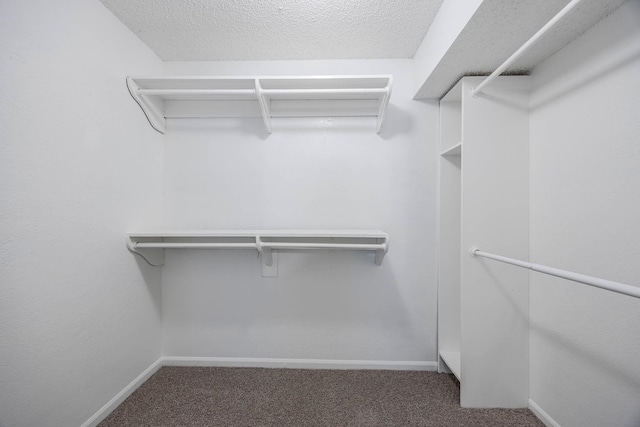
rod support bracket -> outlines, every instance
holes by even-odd
[[[258,252],[264,266],[269,267],[273,266],[273,262],[272,249],[269,247],[265,247],[261,239],[261,236],[257,235],[255,239],[256,241],[256,248]]]
[[[134,241],[130,235],[127,235],[125,241],[128,250],[135,255],[140,257],[151,266],[157,267],[158,266],[164,265],[164,249],[143,249],[141,253],[141,249],[137,247],[137,241]]]
[[[475,246],[471,246],[469,250],[471,256],[475,258],[476,257],[476,253],[481,250],[477,247]]]

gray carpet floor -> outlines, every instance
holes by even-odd
[[[227,427],[274,426],[459,426],[463,427],[544,426],[528,409],[472,409],[459,407],[459,384],[453,376],[434,372],[359,370],[310,370],[288,369],[232,368],[163,367],[138,389],[101,423],[99,427],[122,426],[223,426]]]

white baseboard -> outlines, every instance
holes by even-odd
[[[545,412],[540,406],[536,404],[533,400],[529,399],[528,403],[529,405],[529,409],[548,427],[561,427],[559,423],[558,423]]]
[[[349,360],[303,359],[250,358],[220,357],[194,357],[162,356],[163,366],[168,366],[241,367],[284,368],[309,369],[335,369],[374,370],[410,370],[433,371],[437,370],[437,362],[405,361],[383,361]]]
[[[150,366],[107,403],[82,425],[81,427],[95,427],[102,421],[118,406],[128,397],[149,378],[162,366],[162,358],[160,358]]]

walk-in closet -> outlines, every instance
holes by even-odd
[[[1,0],[0,9],[0,427],[180,426],[485,426],[640,427],[640,66],[640,0],[419,0],[297,1]]]

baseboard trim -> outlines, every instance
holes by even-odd
[[[164,367],[165,366],[241,367],[284,368],[305,369],[343,369],[366,370],[409,370],[432,371],[437,370],[437,362],[407,361],[379,361],[355,360],[298,359],[254,358],[216,357],[193,357],[166,356],[162,357]]]
[[[95,427],[102,421],[118,406],[128,397],[149,378],[162,366],[162,358],[160,358],[145,370],[121,391],[115,396],[82,425],[81,427]]]
[[[529,398],[528,403],[529,409],[548,427],[561,427],[559,423],[558,423],[538,405],[534,401]]]

